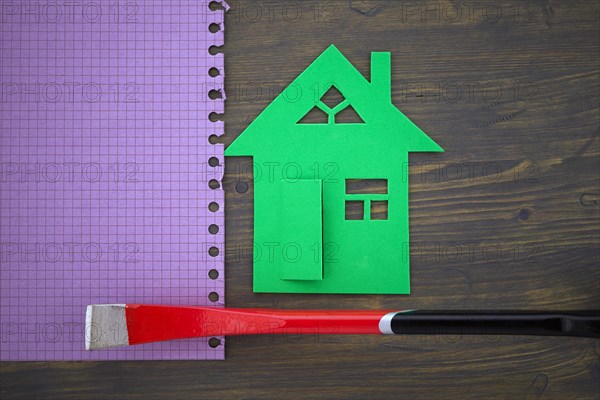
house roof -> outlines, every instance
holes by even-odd
[[[293,131],[302,132],[318,130],[321,135],[345,129],[356,132],[357,127],[349,124],[297,124],[308,112],[318,105],[322,96],[334,85],[365,122],[364,129],[370,129],[380,135],[381,143],[407,152],[440,152],[444,150],[430,138],[391,103],[391,53],[372,52],[371,81],[367,80],[346,58],[335,46],[331,45],[290,84],[242,133],[225,151],[226,156],[250,156],[256,154],[275,141],[286,141],[292,138],[281,135],[293,135]]]

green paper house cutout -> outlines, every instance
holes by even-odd
[[[254,211],[254,292],[400,294],[410,293],[408,193],[408,152],[443,152],[441,148],[391,103],[391,53],[373,52],[371,58],[371,80],[365,79],[335,46],[331,45],[262,112],[225,151],[225,156],[252,156],[255,170]],[[326,101],[327,94],[337,90],[343,97],[334,102]],[[355,118],[350,122],[343,122],[339,115],[349,112]],[[309,113],[317,117],[306,119]]]

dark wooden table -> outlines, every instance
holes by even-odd
[[[220,140],[227,145],[328,45],[333,43],[368,77],[371,51],[393,52],[393,102],[446,150],[444,154],[413,154],[410,165],[410,200],[412,248],[412,295],[404,296],[253,294],[251,260],[253,200],[252,174],[247,173],[250,158],[228,159],[224,186],[226,193],[226,297],[228,306],[340,308],[514,309],[563,310],[600,308],[600,102],[599,5],[594,1],[516,1],[460,2],[459,9],[444,1],[407,2],[401,1],[235,2],[226,19],[226,135]],[[600,399],[600,340],[528,337],[438,336],[403,337],[324,336],[228,338],[226,362],[123,362],[5,363],[1,364],[0,398],[113,398],[197,398],[378,398]]]

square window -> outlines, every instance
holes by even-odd
[[[370,216],[371,220],[388,220],[388,201],[371,201]]]
[[[345,201],[345,220],[364,220],[364,201],[360,200],[361,201],[351,201]]]

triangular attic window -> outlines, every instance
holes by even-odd
[[[316,106],[315,106],[303,117],[296,123],[301,124],[328,124],[328,115],[322,110]]]
[[[335,115],[335,123],[337,124],[344,123],[348,124],[349,123],[357,123],[364,124],[365,122],[351,105],[349,105]]]
[[[335,86],[331,86],[329,89],[309,112],[296,123],[301,124],[337,124],[335,123],[350,124],[355,123],[364,125],[364,121],[353,107],[349,103]]]

